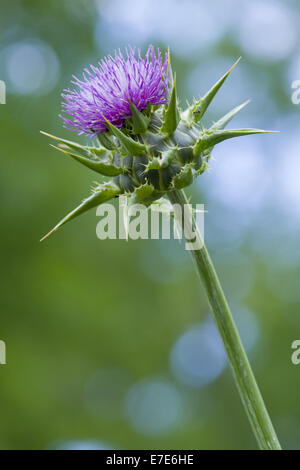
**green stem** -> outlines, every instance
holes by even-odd
[[[202,248],[193,250],[191,252],[198,273],[205,287],[216,324],[223,341],[233,373],[240,396],[255,436],[261,450],[280,450],[281,448],[271,421],[253,373],[245,351],[240,338],[218,277],[209,254],[205,246],[200,232],[197,226],[189,205],[188,204],[189,216],[184,218],[184,234],[187,241],[196,238]],[[183,191],[176,191],[169,193],[169,197],[172,204],[180,206],[182,214],[184,214],[184,207],[188,202]]]

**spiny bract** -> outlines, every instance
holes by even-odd
[[[202,173],[207,169],[211,153],[215,145],[227,139],[246,135],[268,132],[257,129],[245,129],[225,130],[226,125],[247,103],[237,106],[208,129],[203,128],[201,120],[214,97],[239,60],[227,72],[201,99],[195,101],[184,110],[179,107],[176,90],[176,78],[172,72],[169,52],[163,62],[159,51],[155,54],[154,48],[150,46],[144,59],[133,49],[127,50],[127,59],[119,52],[99,63],[99,68],[91,67],[92,73],[87,70],[83,82],[77,79],[72,83],[78,86],[78,90],[67,90],[63,95],[63,112],[67,112],[73,119],[63,117],[66,124],[80,134],[93,134],[96,142],[92,145],[83,145],[42,132],[57,142],[56,148],[102,176],[101,182],[93,189],[92,194],[55,226],[43,239],[50,235],[67,222],[86,211],[120,195],[128,196],[128,204],[139,203],[149,206],[155,201],[170,192],[188,186]]]

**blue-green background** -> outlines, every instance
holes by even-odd
[[[96,238],[96,211],[77,219],[41,245],[38,239],[87,194],[96,175],[50,149],[48,139],[38,133],[41,129],[69,138],[77,138],[63,128],[59,117],[61,92],[82,69],[117,48],[132,44],[145,50],[150,42],[164,49],[170,46],[182,104],[204,93],[241,54],[243,59],[219,94],[207,117],[213,120],[250,97],[252,101],[233,123],[238,127],[259,127],[280,130],[280,135],[252,136],[225,143],[216,148],[210,171],[200,177],[190,192],[194,202],[205,203],[206,240],[232,307],[265,400],[284,448],[300,448],[300,368],[291,363],[291,342],[300,338],[299,234],[300,198],[300,107],[291,102],[292,82],[300,79],[299,1],[235,0],[107,0],[91,1],[75,0],[13,0],[0,6],[0,77],[7,85],[6,105],[0,105],[1,197],[1,285],[0,338],[7,343],[7,365],[0,365],[0,449],[91,448],[222,449],[257,448],[210,318],[208,304],[182,243],[155,241],[101,241]]]

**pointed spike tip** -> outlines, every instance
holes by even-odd
[[[276,133],[280,133],[280,131],[268,130],[262,130],[261,133],[272,134]]]
[[[40,133],[58,142],[63,142],[65,143],[70,142],[72,144],[77,145],[81,147],[79,143],[78,145],[75,141],[74,143],[65,139],[60,138],[44,131],[40,131]]]
[[[242,57],[241,55],[236,61],[230,68],[225,75],[226,76],[228,76],[235,68],[239,63],[241,61]]]
[[[56,140],[57,140],[59,139],[55,136],[51,134],[44,131],[40,130],[40,133],[48,137],[52,138]]]
[[[208,134],[204,132],[197,142],[194,147],[194,155],[197,156],[202,152],[208,149],[212,149],[216,145],[226,140],[233,138],[251,135],[256,134],[267,134],[277,132],[275,131],[269,131],[258,129],[230,129],[226,130],[220,129],[222,130],[213,130],[213,132]]]
[[[174,81],[173,70],[172,72],[171,58],[170,49],[168,46],[167,57],[167,75],[169,79],[167,87],[167,97],[169,101],[171,98]]]
[[[61,152],[67,155],[69,155],[69,152],[61,147],[57,146],[53,144],[49,144],[49,146],[60,151]]]
[[[170,48],[168,45],[167,52],[167,61],[168,65],[171,65],[171,59]]]
[[[213,86],[204,96],[193,105],[192,110],[194,121],[197,122],[202,118],[210,104],[221,87],[224,83],[228,77],[238,64],[242,58],[240,56],[237,60],[230,68]]]
[[[42,242],[53,234],[57,229],[55,226],[52,230],[42,237],[39,241]]]
[[[90,148],[86,146],[84,146],[78,143],[52,135],[52,134],[43,131],[39,131],[42,132],[40,133],[58,142],[63,145],[68,146],[66,147],[74,150],[80,153],[85,157],[88,156],[88,155]]]

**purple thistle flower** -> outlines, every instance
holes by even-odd
[[[163,62],[159,48],[156,55],[154,47],[150,45],[144,58],[141,57],[141,52],[134,49],[126,49],[127,58],[123,56],[120,50],[115,52],[115,57],[108,56],[99,62],[98,67],[90,65],[90,69],[86,68],[83,74],[83,81],[75,77],[71,84],[77,85],[78,89],[68,89],[63,92],[62,112],[70,116],[59,115],[65,121],[65,127],[80,134],[92,135],[107,132],[105,118],[117,127],[122,127],[125,120],[131,116],[129,100],[134,104],[139,111],[146,109],[148,104],[159,105],[167,103],[167,53]]]

